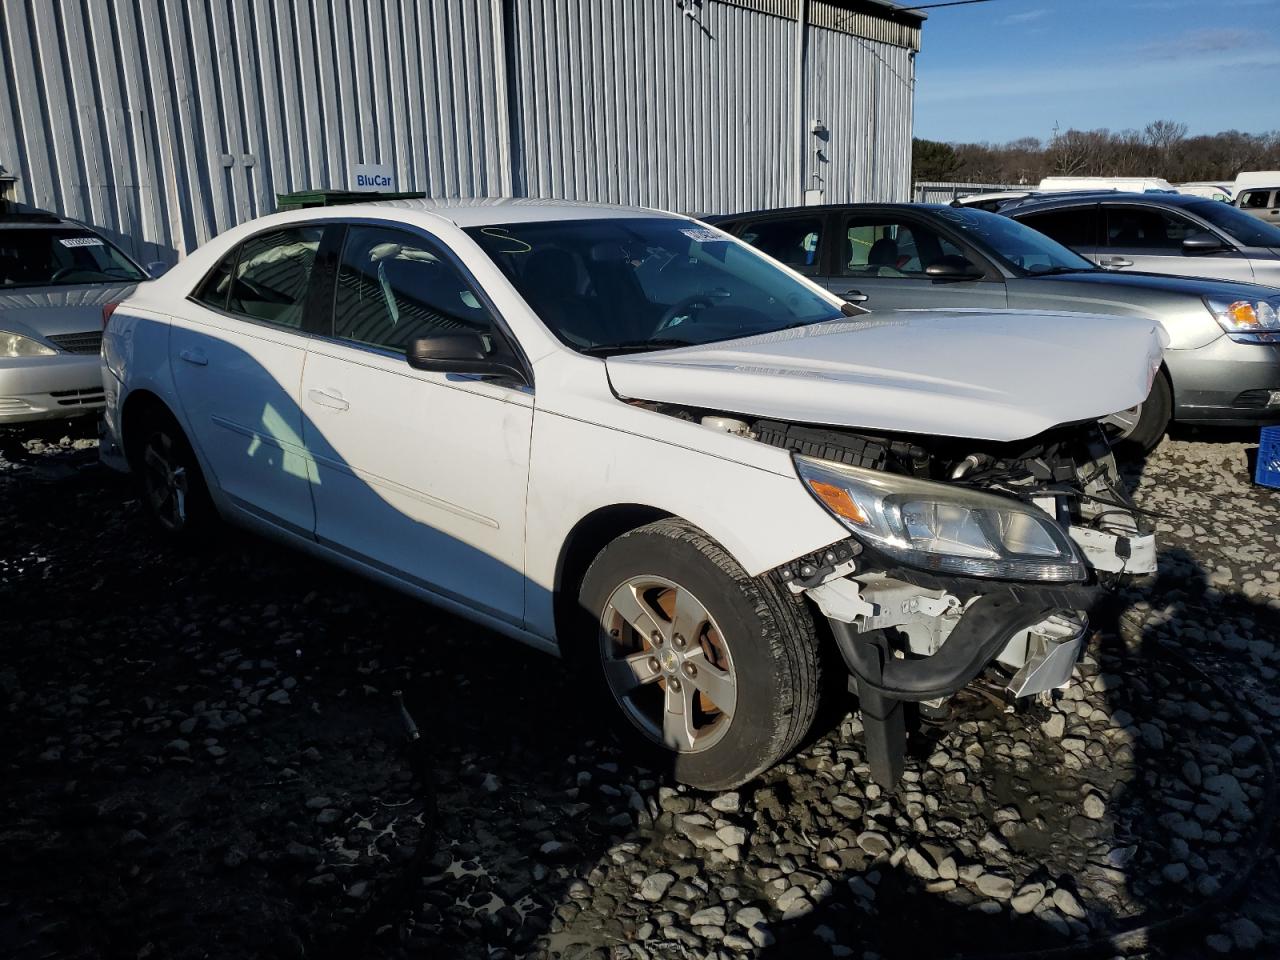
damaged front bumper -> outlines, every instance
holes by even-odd
[[[902,775],[904,749],[902,702],[936,702],[950,697],[995,664],[1005,676],[1005,695],[1010,699],[1049,693],[1068,684],[1087,640],[1090,612],[1102,592],[1096,574],[1142,574],[1155,572],[1155,537],[1148,533],[1119,534],[1081,527],[1066,528],[1093,572],[1093,583],[1057,584],[1016,582],[942,576],[888,564],[853,539],[783,568],[782,574],[794,592],[806,594],[826,616],[860,702],[873,778],[889,787]]]

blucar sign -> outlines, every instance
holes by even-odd
[[[395,191],[395,180],[393,168],[388,164],[354,164],[352,171],[352,189],[356,191]]]

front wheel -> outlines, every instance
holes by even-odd
[[[1121,452],[1128,451],[1144,455],[1154,448],[1167,431],[1172,415],[1172,391],[1167,377],[1159,372],[1154,379],[1150,393],[1145,401],[1133,408],[1112,414],[1101,421],[1113,445]]]
[[[811,726],[818,705],[819,661],[812,617],[803,602],[769,579],[750,577],[707,535],[685,522],[672,519],[655,522],[626,534],[609,544],[587,570],[580,593],[581,605],[594,622],[596,636],[590,650],[580,651],[625,734],[669,763],[677,779],[704,790],[730,789],[747,781],[793,751]]]

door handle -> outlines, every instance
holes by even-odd
[[[347,411],[351,405],[344,399],[339,391],[330,389],[309,389],[308,394],[309,399],[317,405],[340,411]]]
[[[1121,268],[1133,266],[1133,261],[1129,259],[1121,257],[1102,258],[1098,262],[1101,266],[1106,267]]]
[[[188,363],[199,366],[207,366],[209,360],[202,350],[188,348],[180,351],[179,358]]]
[[[869,296],[856,289],[849,289],[840,295],[843,300],[850,303],[859,304],[868,301]]]

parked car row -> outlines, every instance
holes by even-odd
[[[943,703],[982,672],[999,675],[1010,699],[1045,695],[1068,682],[1088,632],[1088,612],[1104,585],[1155,569],[1155,539],[1122,486],[1106,430],[1148,444],[1171,415],[1238,420],[1235,393],[1252,362],[1262,389],[1276,388],[1273,289],[1105,271],[1014,219],[980,211],[907,205],[803,208],[720,218],[717,225],[651,210],[544,201],[376,202],[282,213],[234,228],[102,311],[103,462],[136,475],[156,525],[174,539],[202,538],[220,519],[243,525],[560,656],[581,676],[584,711],[600,705],[679,779],[708,790],[741,784],[797,747],[817,715],[822,663],[842,660],[860,699],[872,776],[891,785],[903,768],[904,702]],[[83,286],[127,279],[102,261]],[[1219,383],[1215,363],[1231,365],[1233,380]]]
[[[1097,254],[1097,247],[1078,243],[1085,238],[1123,240],[1129,235],[1104,229],[1103,222],[1129,229],[1167,230],[1163,202],[1191,207],[1187,216],[1198,216],[1197,204],[1238,215],[1224,204],[1190,198],[1088,194],[1017,204],[1003,216],[964,207],[915,204],[802,207],[713,219],[717,224],[848,300],[877,310],[956,308],[1008,308],[1145,317],[1160,321],[1170,342],[1149,396],[1139,405],[1106,418],[1117,437],[1145,449],[1159,440],[1171,420],[1219,425],[1239,425],[1280,418],[1280,290],[1257,285],[1101,269],[1080,254]],[[1258,271],[1275,269],[1280,284],[1280,233],[1277,229],[1276,248],[1230,249],[1243,270],[1253,270],[1246,252],[1257,256]],[[1100,258],[1111,266],[1159,266],[1158,259],[1131,245],[1117,248],[1135,259]],[[1187,220],[1187,240],[1197,240],[1204,225]],[[1054,240],[1074,241],[1079,253]]]

